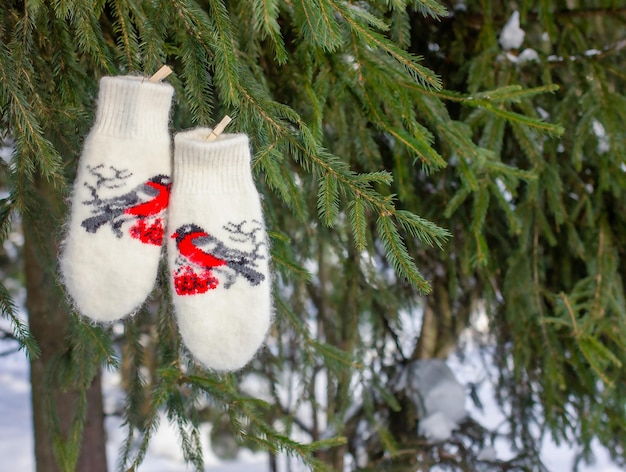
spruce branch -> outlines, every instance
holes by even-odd
[[[31,106],[30,101],[26,99],[27,91],[22,90],[20,82],[12,79],[18,75],[18,69],[11,52],[6,44],[0,42],[0,109],[8,110],[8,121],[15,144],[15,153],[17,182],[19,186],[15,191],[14,196],[16,207],[19,211],[26,211],[26,204],[23,198],[27,193],[26,189],[34,177],[36,170],[40,171],[44,177],[60,188],[64,185],[62,177],[61,157],[49,140],[45,138],[42,127]]]
[[[71,471],[75,470],[78,460],[85,422],[87,407],[86,391],[81,389],[78,393],[71,425],[66,437],[64,438],[59,423],[53,398],[48,396],[47,408],[50,415],[54,417],[53,425],[51,433],[53,438],[53,450],[58,464],[61,470]]]
[[[592,318],[596,320],[601,319],[605,313],[605,308],[600,303],[601,295],[604,290],[603,283],[603,255],[607,248],[605,248],[605,233],[604,224],[601,224],[599,229],[598,240],[598,247],[596,257],[596,272],[595,285],[596,285],[593,298],[593,304],[591,310]]]
[[[226,105],[235,106],[238,104],[238,98],[236,93],[238,88],[238,80],[237,61],[234,53],[236,44],[231,30],[231,22],[228,11],[221,0],[208,0],[209,5],[212,12],[211,18],[213,21],[212,29],[214,36],[213,44],[215,49],[214,64],[215,77],[216,83],[220,86],[223,91],[224,95],[223,99]]]
[[[185,89],[184,93],[190,104],[189,107],[192,115],[192,119],[196,122],[203,123],[209,122],[213,111],[213,84],[207,72],[210,68],[210,62],[205,50],[199,48],[197,42],[193,40],[190,36],[182,36],[180,39],[180,57],[182,64],[181,76],[185,85]]]
[[[545,324],[546,316],[544,312],[544,303],[542,295],[542,284],[540,279],[539,264],[539,252],[540,248],[539,243],[539,225],[536,219],[533,226],[532,259],[532,270],[533,292],[537,312],[539,316],[539,323],[543,339],[544,346],[550,354],[552,356],[556,356]]]
[[[315,46],[320,46],[325,52],[331,52],[337,49],[341,44],[342,40],[338,23],[331,11],[330,3],[326,0],[295,0],[293,3],[294,13],[298,22],[301,26],[303,39]]]
[[[436,245],[441,250],[443,250],[443,245],[452,235],[449,231],[438,226],[432,222],[406,210],[397,210],[395,217],[405,231],[431,247]]]
[[[123,445],[124,453],[123,462],[120,462],[120,466],[128,472],[136,472],[139,466],[145,458],[148,446],[152,436],[158,428],[160,423],[160,415],[161,407],[166,404],[171,391],[175,388],[176,382],[180,375],[177,369],[170,367],[164,367],[157,371],[157,380],[154,385],[151,393],[150,406],[148,413],[141,427],[142,438],[138,446],[131,464],[127,467],[127,461],[130,460],[131,445],[131,441],[133,434],[132,430],[134,426],[128,423],[129,431],[125,445]]]
[[[564,128],[560,125],[550,124],[534,118],[504,109],[496,104],[507,103],[518,103],[522,100],[528,99],[534,96],[546,93],[553,93],[559,90],[559,86],[555,84],[547,85],[528,89],[524,89],[518,85],[505,86],[501,88],[469,95],[464,95],[456,92],[444,90],[434,90],[409,84],[402,84],[403,87],[414,89],[422,93],[450,101],[459,102],[468,106],[483,109],[510,122],[534,128],[549,135],[561,136],[564,132]]]
[[[272,262],[277,265],[276,270],[282,270],[284,274],[288,273],[291,275],[309,282],[312,277],[311,273],[301,265],[294,261],[294,258],[291,249],[291,238],[271,230],[268,235],[272,241]]]
[[[418,63],[421,58],[415,57],[398,47],[381,35],[359,21],[352,10],[341,3],[334,0],[328,0],[329,4],[344,18],[353,33],[358,38],[374,49],[383,51],[388,54],[404,67],[409,74],[417,81],[423,85],[434,88],[436,90],[441,89],[441,81],[432,71]]]
[[[137,39],[130,17],[131,5],[125,0],[117,0],[112,3],[113,13],[116,19],[113,25],[113,31],[118,37],[118,45],[123,51],[126,63],[126,66],[129,71],[135,71],[138,67],[138,59],[139,45]]]
[[[254,27],[260,34],[261,39],[269,38],[275,54],[275,58],[280,65],[286,64],[288,56],[281,33],[281,29],[278,22],[279,10],[279,4],[278,0],[254,0],[253,5],[253,9]]]
[[[170,8],[163,8],[159,5],[155,4],[147,4],[145,8],[135,10],[135,23],[138,33],[138,37],[144,40],[139,44],[144,70],[149,71],[155,71],[160,66],[166,62],[165,58],[167,53],[166,42],[166,36],[171,25],[172,12]]]
[[[367,236],[366,232],[367,228],[366,211],[368,205],[363,200],[361,196],[357,195],[350,203],[349,206],[350,224],[353,231],[353,238],[356,249],[360,252],[366,248],[367,244]]]
[[[27,326],[18,315],[18,309],[11,295],[4,284],[0,283],[0,314],[3,318],[8,319],[11,325],[12,333],[13,338],[18,341],[20,350],[24,349],[27,356],[31,359],[35,359],[39,356],[41,352],[38,344],[31,334]]]
[[[397,273],[401,275],[408,281],[423,293],[426,294],[430,292],[430,285],[424,278],[415,264],[412,258],[409,254],[394,223],[390,219],[391,214],[384,214],[378,217],[376,224],[378,233],[388,258]]]
[[[65,12],[65,18],[68,18],[74,29],[78,50],[83,52],[93,60],[97,66],[107,73],[114,73],[114,68],[113,63],[107,43],[104,38],[99,22],[101,16],[106,2],[99,2],[95,4],[88,0],[76,0],[69,3]]]
[[[535,128],[547,134],[559,136],[564,133],[564,129],[562,126],[544,122],[515,112],[508,111],[490,104],[483,106],[486,110],[510,122]]]
[[[374,65],[364,57],[356,35],[351,35],[351,43],[355,61],[358,66],[356,72],[360,89],[353,91],[369,114],[374,116],[373,123],[380,129],[391,136],[418,156],[426,166],[436,169],[445,167],[446,163],[431,145],[432,138],[422,127],[411,134],[403,131],[401,127],[391,125],[377,102],[377,97],[373,98],[368,85],[384,80],[389,71],[381,69],[371,80],[364,75],[366,70],[376,71],[377,67],[369,67]],[[404,81],[402,77],[397,78],[400,83]],[[397,84],[394,80],[393,88],[397,88]],[[395,92],[391,89],[390,95]],[[351,88],[350,84],[346,85]]]
[[[420,12],[424,17],[429,16],[433,19],[439,20],[449,15],[447,8],[443,4],[436,0],[415,0],[412,6]]]

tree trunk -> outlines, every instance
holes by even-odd
[[[26,304],[29,314],[29,323],[31,332],[41,347],[41,356],[31,361],[31,374],[33,421],[36,467],[37,472],[60,472],[54,455],[50,419],[46,405],[46,395],[50,395],[58,415],[60,428],[65,437],[72,423],[77,398],[79,393],[75,390],[65,390],[46,382],[46,374],[53,358],[67,349],[66,338],[69,316],[66,305],[58,288],[50,265],[42,262],[50,256],[54,257],[57,248],[53,238],[46,238],[44,248],[36,236],[38,229],[35,222],[30,224],[25,220],[24,225],[25,244],[24,249],[27,297]],[[107,466],[105,444],[104,420],[100,375],[97,374],[87,392],[88,409],[84,428],[80,453],[76,468],[77,471],[106,472]]]

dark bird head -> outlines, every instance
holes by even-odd
[[[151,182],[165,186],[167,186],[171,185],[171,178],[168,176],[163,174],[159,174],[149,179],[149,182]]]
[[[175,239],[178,244],[182,239],[191,234],[196,233],[201,233],[198,235],[206,235],[205,230],[199,226],[195,224],[186,224],[179,227],[171,236],[171,238]]]

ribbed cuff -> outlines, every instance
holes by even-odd
[[[100,84],[95,123],[92,132],[110,136],[126,138],[169,139],[168,131],[169,113],[174,90],[172,86],[166,83],[154,83],[142,77],[132,76],[120,76],[116,77],[104,77],[100,80]]]
[[[255,191],[250,164],[251,159],[248,138],[245,134],[221,134],[216,141],[208,142],[206,138],[211,132],[211,128],[198,128],[175,135],[174,180],[174,191],[179,192],[208,193],[229,193]]]

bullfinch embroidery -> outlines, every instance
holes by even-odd
[[[260,222],[253,220],[251,222],[243,221],[237,224],[231,222],[223,227],[227,235],[227,240],[223,241],[205,231],[201,226],[194,224],[186,224],[179,227],[170,237],[176,241],[176,247],[178,254],[175,261],[176,265],[173,271],[174,287],[178,295],[191,295],[203,293],[216,288],[222,283],[224,288],[228,289],[240,279],[245,279],[251,286],[256,286],[265,280],[265,275],[259,271],[259,261],[266,259],[262,249],[266,244],[262,236],[263,230]]]
[[[87,166],[88,173],[91,178],[92,182],[84,182],[85,187],[90,191],[91,199],[83,201],[84,205],[91,206],[91,216],[81,221],[81,225],[88,233],[95,233],[103,226],[108,225],[118,239],[123,236],[122,227],[127,223],[132,223],[128,230],[130,236],[144,243],[160,246],[163,240],[164,230],[164,213],[168,205],[171,186],[171,181],[169,177],[161,174],[153,177],[132,189],[124,192],[125,188],[125,181],[133,174],[127,169],[118,169],[112,166],[106,168],[101,164],[97,166]],[[109,197],[101,197],[102,190],[110,194],[109,190],[120,190],[121,194]]]

